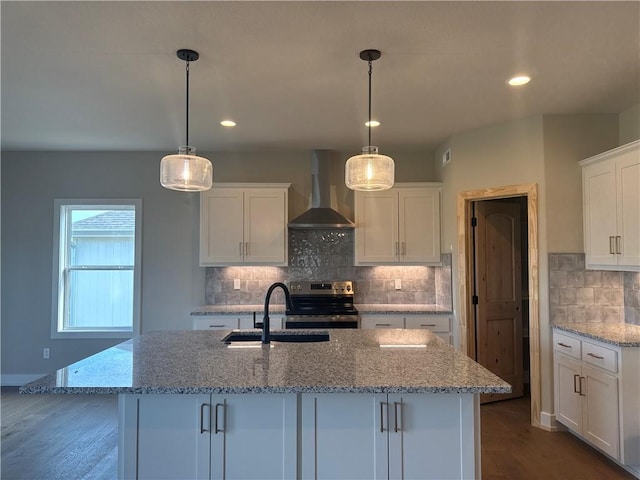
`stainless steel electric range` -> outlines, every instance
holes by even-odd
[[[294,281],[289,284],[292,308],[286,310],[285,329],[298,328],[360,328],[360,318],[358,312],[353,303],[354,290],[352,281]]]

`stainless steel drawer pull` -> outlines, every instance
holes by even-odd
[[[579,388],[579,380],[578,379],[581,377],[577,374],[574,374],[573,376],[574,388],[574,393],[580,393]],[[577,383],[576,380],[578,380],[578,381]]]
[[[567,345],[561,342],[556,343],[560,346],[567,348],[572,348],[572,346],[571,345]]]
[[[381,327],[379,326],[386,327],[390,326],[390,324],[388,323],[377,323],[374,325]]]
[[[582,396],[586,396],[585,392],[584,394],[583,391],[583,380],[586,378],[581,376],[580,378],[579,387],[579,394]]]
[[[615,240],[616,246],[616,254],[622,254],[621,247],[621,236],[616,236],[616,242]]]
[[[595,354],[591,353],[587,353],[587,355],[597,359],[603,360],[604,358],[603,356],[599,356]]]
[[[382,434],[385,430],[384,425],[384,406],[388,404],[385,402],[380,402],[380,431]]]
[[[224,324],[221,324],[217,325],[209,325],[209,328],[224,328],[225,326]]]
[[[243,254],[243,242],[239,242],[239,254],[242,258]]]
[[[609,236],[610,252],[610,254],[615,254],[614,239],[616,237],[612,236]]]
[[[421,327],[436,327],[436,324],[420,324]]]
[[[205,403],[202,403],[200,409],[200,432],[201,434],[205,432],[210,431],[204,427],[204,413],[205,407],[209,407],[209,405]]]

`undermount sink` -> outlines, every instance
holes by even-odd
[[[315,342],[322,342],[329,341],[330,337],[328,332],[315,332],[297,331],[295,332],[275,332],[271,333],[270,338],[272,342],[288,342],[292,343]],[[228,344],[235,342],[257,342],[261,341],[261,332],[232,332],[221,340]]]

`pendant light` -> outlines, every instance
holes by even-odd
[[[160,166],[160,182],[163,187],[173,190],[189,192],[193,192],[209,190],[212,186],[212,177],[213,169],[212,164],[207,158],[196,156],[196,148],[189,145],[189,64],[199,58],[198,52],[187,49],[181,49],[177,51],[177,58],[186,62],[186,144],[179,147],[179,154],[168,155],[162,158]]]
[[[368,62],[369,89],[368,104],[369,114],[368,129],[368,145],[362,148],[362,154],[353,156],[347,160],[345,167],[345,183],[347,187],[353,190],[367,191],[384,190],[391,188],[394,183],[394,162],[392,158],[378,153],[378,147],[371,145],[371,90],[372,62],[380,58],[382,53],[378,50],[369,50],[360,51],[360,58]]]

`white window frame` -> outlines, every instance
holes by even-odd
[[[142,199],[121,199],[54,199],[53,258],[52,307],[51,338],[131,338],[140,334],[141,288],[141,270],[142,220]],[[135,225],[134,262],[132,327],[128,329],[83,329],[63,330],[65,302],[64,273],[60,263],[64,261],[65,252],[61,250],[65,246],[61,243],[63,232],[61,232],[62,208],[69,206],[80,206],[89,209],[108,209],[113,206],[133,205],[135,212]]]

